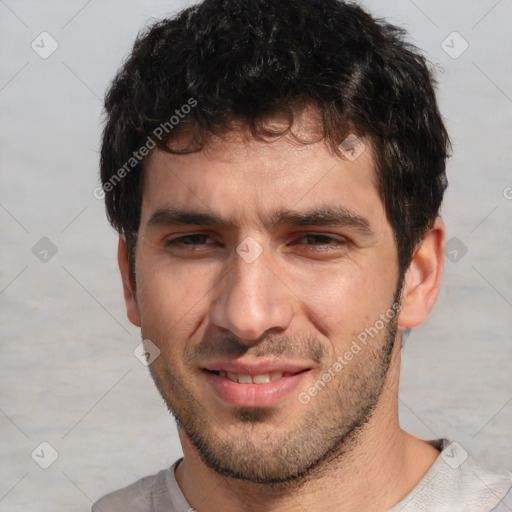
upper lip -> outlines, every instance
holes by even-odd
[[[244,361],[238,360],[236,361],[218,361],[212,362],[202,365],[203,370],[216,371],[223,371],[231,373],[253,376],[258,375],[275,372],[291,373],[295,373],[312,368],[306,364],[302,364],[276,360],[271,361],[267,360],[257,361]]]

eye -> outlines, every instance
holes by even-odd
[[[342,248],[348,245],[348,240],[344,238],[335,238],[331,236],[323,234],[305,234],[299,238],[294,242],[290,245],[297,245],[297,241],[304,240],[308,240],[313,243],[307,243],[303,245],[311,246],[317,249],[310,249],[313,250],[326,251],[330,249]]]
[[[211,239],[210,235],[202,234],[191,234],[166,240],[164,244],[167,247],[191,247],[204,245],[205,239]]]

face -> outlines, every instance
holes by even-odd
[[[261,483],[287,482],[305,475],[333,454],[347,450],[371,415],[382,391],[396,332],[397,251],[377,187],[370,145],[354,160],[333,156],[322,143],[299,145],[284,137],[272,143],[245,139],[240,133],[233,133],[226,139],[214,139],[202,152],[176,156],[155,149],[147,162],[139,234],[136,251],[136,289],[129,318],[141,325],[142,335],[161,351],[149,368],[160,392],[183,432],[195,447],[205,464],[222,474]]]

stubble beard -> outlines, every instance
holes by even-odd
[[[398,327],[396,315],[379,334],[365,345],[359,353],[307,404],[302,404],[297,400],[297,407],[280,422],[293,425],[286,428],[278,424],[271,428],[279,411],[273,408],[257,408],[236,407],[231,409],[230,430],[235,421],[240,428],[238,435],[223,428],[221,419],[206,411],[204,406],[196,399],[186,379],[168,362],[156,361],[149,367],[157,388],[174,418],[194,447],[205,465],[221,475],[253,483],[269,486],[277,490],[300,486],[312,479],[318,478],[327,473],[332,466],[349,457],[352,451],[357,445],[363,430],[370,420],[381,395],[390,365]],[[321,381],[322,372],[316,376]]]

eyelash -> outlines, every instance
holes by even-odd
[[[307,234],[301,236],[298,240],[305,238],[318,238],[331,241],[331,243],[315,244],[306,244],[315,247],[340,247],[348,245],[348,241],[345,239],[339,239],[323,234],[318,234],[313,233]],[[320,251],[325,250],[324,248]]]
[[[317,247],[337,247],[349,245],[347,239],[339,239],[332,237],[328,235],[316,233],[309,233],[303,235],[298,238],[298,240],[305,238],[318,238],[326,240],[334,241],[335,244],[330,243],[318,244],[305,244],[307,245]],[[180,246],[178,245],[194,247],[199,244],[189,244],[183,243],[184,240],[188,240],[192,238],[202,237],[211,238],[209,235],[203,234],[194,234],[190,235],[187,235],[168,240],[165,243],[165,247]],[[325,251],[325,249],[321,249],[321,251]]]

